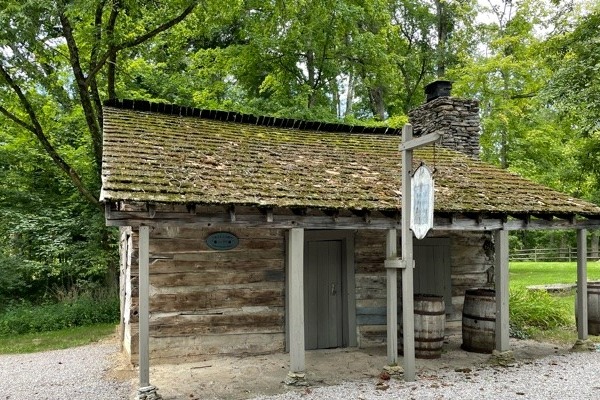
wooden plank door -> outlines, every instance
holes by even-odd
[[[422,240],[415,240],[414,245],[414,258],[415,262],[414,279],[414,290],[415,294],[428,294],[444,296],[447,314],[452,310],[451,277],[450,240],[447,238],[426,238]]]
[[[318,241],[307,241],[305,245],[304,285],[305,321],[305,346],[307,350],[314,349],[334,348],[343,346],[343,315],[342,292],[342,240],[320,240]]]

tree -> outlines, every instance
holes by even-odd
[[[113,231],[106,228],[98,199],[102,145],[102,98],[128,94],[120,83],[122,57],[131,56],[140,45],[146,44],[185,19],[196,9],[196,2],[171,2],[169,6],[158,2],[132,2],[127,0],[25,1],[0,0],[0,19],[4,22],[0,34],[0,190],[0,299],[28,296],[32,300],[45,296],[55,287],[65,290],[75,287],[82,288],[104,283],[114,275],[116,262]]]
[[[549,40],[547,60],[554,72],[542,94],[549,106],[555,110],[561,122],[569,132],[574,161],[572,165],[579,169],[582,185],[577,192],[582,195],[600,202],[600,123],[598,117],[600,113],[600,55],[597,50],[600,33],[600,7],[596,6],[592,12],[579,20],[572,32],[567,32]]]
[[[102,97],[116,97],[116,85],[119,54],[146,42],[185,19],[195,9],[195,2],[186,5],[173,4],[181,9],[174,15],[171,7],[165,7],[153,2],[131,3],[119,0],[85,0],[69,2],[59,0],[50,2],[4,0],[0,5],[0,18],[6,22],[5,28],[0,34],[0,93],[6,105],[0,106],[0,113],[10,121],[34,135],[49,157],[69,178],[84,198],[99,206],[97,194],[102,154]],[[86,132],[87,139],[95,170],[94,176],[85,178],[73,167],[73,163],[58,151],[56,142],[60,141],[60,117],[79,112],[82,119],[77,130],[81,133]]]

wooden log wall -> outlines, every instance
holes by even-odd
[[[210,249],[204,240],[216,230],[181,227],[153,228],[150,239],[150,332],[152,360],[197,359],[208,355],[281,352],[285,350],[285,262],[284,231],[263,229],[238,229],[228,230],[240,239],[239,246],[233,250],[217,251]],[[386,274],[383,265],[385,254],[385,232],[376,230],[357,230],[355,237],[355,273],[357,337],[361,347],[383,344],[386,338]],[[446,334],[460,333],[465,289],[473,287],[491,286],[493,275],[493,243],[489,234],[478,232],[450,232],[433,236],[450,238],[452,301],[452,309],[448,310]],[[137,363],[138,351],[138,245],[137,232],[125,228],[121,232],[121,250],[125,255],[121,260],[122,342],[133,363]]]
[[[494,288],[494,246],[491,233],[483,232],[454,232],[447,236],[451,237],[451,261],[452,301],[453,309],[446,322],[446,332],[450,334],[460,334],[462,326],[462,312],[464,301],[465,291],[470,288],[481,287]]]
[[[239,244],[235,249],[223,251],[213,250],[206,245],[205,238],[217,230],[180,227],[161,227],[151,230],[150,241],[150,354],[152,361],[193,360],[210,355],[225,354],[238,355],[248,353],[254,354],[284,351],[285,325],[284,306],[285,273],[284,256],[284,232],[279,230],[251,229],[237,229],[227,230],[239,237]],[[137,340],[138,304],[137,237],[130,270],[132,287],[131,308],[123,320],[129,320],[131,361],[135,364],[138,356]]]
[[[365,347],[384,344],[386,340],[386,274],[383,266],[385,257],[385,231],[357,231],[355,238],[356,303],[357,317],[357,336],[360,347]],[[440,233],[435,232],[431,237],[450,237],[452,304],[451,310],[447,310],[446,334],[458,334],[461,330],[462,312],[465,290],[474,287],[489,287],[493,285],[493,272],[494,248],[490,234],[479,232],[462,232]],[[398,287],[401,288],[400,273]],[[401,294],[400,289],[398,293],[400,299]]]
[[[354,244],[355,248],[355,281],[357,324],[357,339],[359,347],[367,347],[386,343],[386,307],[387,303],[386,278],[386,272],[384,267],[386,238],[384,231],[374,231],[360,230],[356,232]]]

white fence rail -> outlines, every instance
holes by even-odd
[[[546,248],[524,249],[512,249],[509,256],[510,261],[559,261],[572,262],[577,260],[577,247],[568,247],[566,248]],[[587,256],[588,260],[592,260],[594,261],[599,260],[599,256],[598,251],[592,251],[588,249]]]

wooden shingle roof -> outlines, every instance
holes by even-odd
[[[329,124],[317,130],[317,124],[291,120],[265,120],[236,114],[204,115],[196,109],[177,109],[149,111],[147,105],[140,110],[132,103],[111,102],[104,107],[104,144],[101,200],[109,202],[121,201],[215,205],[245,205],[267,207],[299,207],[380,211],[400,209],[400,133],[391,129],[377,128],[377,133],[352,133],[353,127]],[[437,146],[416,150],[414,159],[435,166],[435,212],[560,215],[600,216],[600,207],[555,191],[457,152]]]

